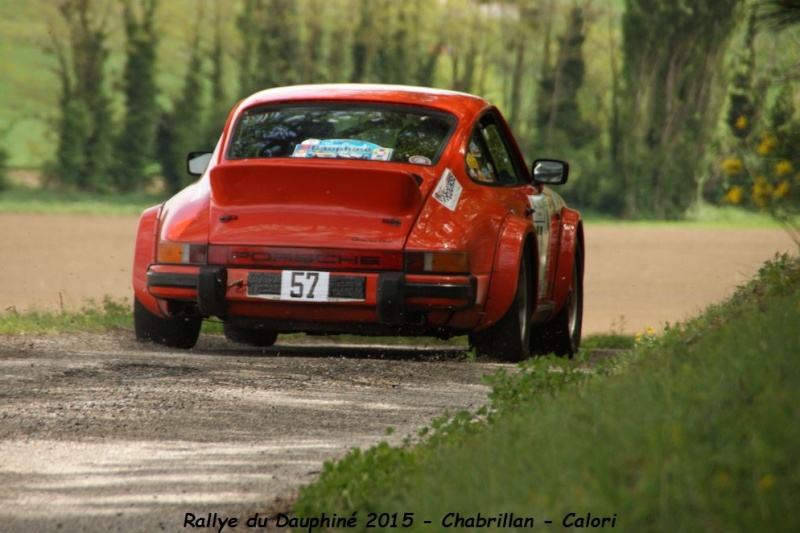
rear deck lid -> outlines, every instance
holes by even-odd
[[[417,177],[393,164],[360,162],[356,165],[344,161],[282,160],[249,160],[230,162],[211,169],[210,244],[313,248],[401,250],[421,208],[422,198]]]

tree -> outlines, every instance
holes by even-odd
[[[158,146],[156,154],[161,167],[167,191],[174,194],[184,187],[186,183],[185,156],[190,151],[205,148],[202,129],[198,129],[198,124],[203,124],[202,104],[203,86],[203,52],[199,40],[199,32],[196,28],[194,37],[190,46],[191,54],[182,89],[178,97],[173,100],[171,110],[162,111],[157,132]]]
[[[242,58],[240,64],[240,89],[243,94],[248,94],[261,89],[293,84],[299,82],[302,70],[301,57],[301,45],[299,33],[299,14],[296,0],[244,0],[243,10],[237,21],[243,44]]]
[[[47,171],[53,181],[84,190],[101,190],[109,187],[108,171],[111,161],[113,128],[110,97],[105,86],[105,68],[109,53],[107,46],[107,18],[93,0],[65,0],[57,7],[66,27],[66,36],[55,30],[51,31],[52,43],[51,50],[57,59],[58,73],[61,83],[60,116],[58,122],[58,145],[56,151],[56,160]]]
[[[210,55],[211,63],[211,102],[208,117],[208,123],[204,137],[206,145],[210,147],[215,145],[221,133],[233,102],[229,102],[225,81],[225,53],[226,55],[224,28],[224,0],[216,0],[214,18],[214,38],[212,50]]]
[[[146,183],[146,168],[153,160],[153,145],[155,136],[158,110],[156,98],[158,93],[155,81],[156,51],[158,39],[154,19],[159,0],[123,0],[123,16],[125,24],[127,60],[123,76],[123,89],[125,96],[125,115],[123,127],[117,138],[115,153],[116,164],[113,175],[113,182],[118,191],[131,191]]]
[[[425,0],[409,0],[401,3],[385,3],[379,6],[375,5],[372,9],[379,7],[378,18],[385,26],[385,31],[375,34],[374,29],[364,28],[364,31],[373,33],[372,44],[375,48],[371,55],[375,59],[370,66],[370,80],[378,82],[411,85],[432,85],[441,46],[441,42],[430,38],[429,34],[436,34],[429,25],[428,20],[438,20],[436,14],[437,6]]]
[[[8,173],[8,165],[9,153],[4,147],[0,146],[0,191],[6,190],[9,186]]]
[[[800,0],[762,0],[755,5],[760,9],[759,21],[766,23],[778,30],[784,29],[795,25],[800,24]]]
[[[556,145],[554,137],[557,130],[563,133],[563,138],[575,148],[580,148],[590,142],[597,134],[596,128],[582,117],[577,97],[584,80],[585,66],[582,47],[585,40],[584,14],[583,9],[576,6],[571,10],[566,31],[559,41],[558,59],[554,68],[545,64],[539,87],[541,93],[539,99],[540,105],[537,116],[537,124],[541,137],[541,145],[546,146]]]
[[[367,81],[372,65],[377,45],[375,41],[377,35],[374,29],[376,12],[380,14],[380,8],[383,5],[373,0],[360,0],[359,17],[359,22],[356,28],[354,40],[352,48],[352,59],[353,67],[350,79],[351,82],[358,83]]]
[[[707,149],[721,100],[715,97],[722,54],[737,20],[737,9],[742,0],[627,0],[625,13],[623,17],[624,95],[625,108],[621,112],[623,138],[621,156],[621,167],[624,184],[626,215],[635,217],[643,213],[660,218],[680,218],[697,197],[699,168]]]
[[[729,154],[720,163],[724,178],[724,202],[754,208],[769,214],[785,228],[796,244],[800,248],[800,155],[796,149],[800,144],[800,118],[795,109],[796,83],[784,72],[774,72],[770,69],[757,75],[757,49],[755,43],[758,30],[767,29],[771,40],[776,37],[772,30],[782,30],[800,23],[800,2],[761,2],[756,4],[749,18],[742,51],[737,55],[735,76],[729,95],[729,108],[727,124],[734,140],[728,147]],[[778,92],[770,107],[764,106],[765,96]]]

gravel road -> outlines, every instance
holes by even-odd
[[[345,346],[288,344],[265,351],[234,345],[217,336],[202,336],[197,348],[187,353],[136,344],[131,332],[119,331],[110,334],[0,337],[0,531],[182,531],[186,513],[239,517],[241,522],[258,512],[262,517],[287,509],[299,486],[315,480],[326,460],[342,457],[353,447],[368,447],[384,439],[396,443],[447,411],[478,408],[487,402],[482,376],[506,364],[468,361],[464,350],[418,347]]]

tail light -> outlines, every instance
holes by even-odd
[[[469,257],[467,252],[454,252],[446,251],[444,252],[406,252],[406,259],[405,269],[407,273],[426,273],[449,274],[467,274],[470,272],[469,265]]]

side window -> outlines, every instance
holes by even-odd
[[[469,176],[474,180],[485,183],[498,183],[498,179],[487,146],[479,128],[478,127],[470,138],[465,161]]]
[[[481,120],[470,139],[465,162],[470,177],[479,182],[490,183],[501,185],[514,185],[519,184],[523,181],[506,143],[503,133],[492,115],[486,115]]]

